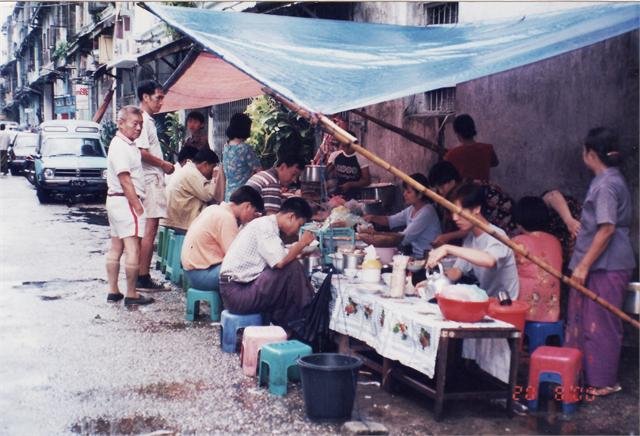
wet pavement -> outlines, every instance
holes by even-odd
[[[282,434],[328,434],[340,432],[340,423],[320,424],[306,420],[301,386],[290,383],[288,395],[282,398],[271,396],[266,389],[256,387],[256,380],[241,374],[238,355],[220,352],[218,325],[203,321],[192,323],[184,321],[184,294],[178,289],[153,295],[157,303],[134,310],[106,303],[104,256],[109,238],[104,206],[96,204],[67,204],[39,205],[31,185],[21,177],[0,177],[0,434],[21,435],[78,434],[215,434],[265,433]],[[432,401],[401,387],[392,394],[379,389],[379,378],[362,371],[353,419],[382,422],[392,434],[639,434],[638,348],[625,348],[620,372],[623,391],[610,397],[583,403],[574,415],[564,415],[558,402],[542,400],[540,412],[508,419],[499,407],[486,401],[446,402],[444,420],[434,422]],[[520,368],[522,384],[526,383],[526,365]]]

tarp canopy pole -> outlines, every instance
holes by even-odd
[[[376,124],[399,135],[408,140],[432,151],[436,153],[439,157],[443,157],[446,151],[442,146],[417,135],[374,117],[360,110],[352,109],[351,112]]]
[[[272,97],[289,109],[308,119],[313,124],[319,123],[322,128],[344,144],[350,144],[354,150],[375,164],[383,168],[432,200],[444,207],[451,212],[458,214],[483,231],[506,245],[564,283],[576,289],[587,297],[640,330],[640,323],[607,301],[601,298],[594,292],[553,268],[553,267],[504,235],[497,232],[489,226],[453,203],[418,182],[402,171],[368,150],[358,143],[358,139],[340,127],[323,114],[313,113],[303,108],[268,88],[263,88],[264,92]]]

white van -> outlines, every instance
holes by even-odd
[[[35,171],[35,182],[37,197],[41,203],[48,203],[54,195],[61,194],[68,198],[78,195],[95,195],[101,200],[105,200],[107,190],[106,177],[107,159],[105,150],[101,143],[100,136],[100,125],[94,122],[74,120],[54,120],[44,122],[39,126],[37,147],[34,161]]]

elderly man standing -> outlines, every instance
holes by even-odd
[[[124,297],[124,306],[151,304],[154,300],[137,293],[136,282],[138,277],[140,240],[145,231],[145,210],[141,201],[145,197],[144,178],[141,160],[141,154],[134,141],[141,133],[143,120],[141,110],[134,106],[125,106],[118,112],[117,121],[118,130],[110,144],[107,160],[107,180],[108,190],[106,206],[111,236],[111,245],[107,254],[106,265],[109,289],[107,302],[118,302]],[[118,279],[122,254],[126,249],[125,268],[127,287],[126,298],[119,290]]]
[[[138,86],[137,91],[143,118],[142,132],[136,141],[136,146],[140,149],[145,182],[145,200],[146,224],[145,233],[141,243],[139,267],[139,275],[137,283],[138,288],[151,290],[162,289],[162,285],[152,280],[149,273],[155,239],[161,217],[166,219],[167,207],[164,174],[171,174],[174,170],[173,164],[164,160],[160,143],[157,134],[156,126],[152,115],[159,112],[164,98],[164,93],[160,84],[154,81],[144,81]]]
[[[166,225],[183,234],[187,231],[190,225],[208,203],[222,200],[221,192],[219,198],[215,198],[215,185],[212,181],[214,170],[219,161],[217,154],[210,149],[203,149],[198,151],[192,161],[187,161],[183,167],[173,175],[167,187],[168,203]]]

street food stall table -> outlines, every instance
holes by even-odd
[[[438,421],[442,415],[444,401],[452,399],[505,398],[507,402],[507,413],[511,416],[512,396],[516,380],[520,332],[510,324],[487,317],[476,323],[461,323],[444,319],[438,306],[416,297],[407,297],[400,299],[386,298],[386,285],[361,283],[336,274],[332,280],[332,295],[330,329],[341,335],[340,343],[342,351],[359,354],[369,366],[382,373],[383,387],[392,378],[405,383],[435,400],[435,417]],[[447,379],[452,342],[462,340],[462,356],[475,360],[487,380],[480,390],[467,388],[446,389],[455,381]],[[349,348],[349,338],[357,339],[383,357],[382,366],[354,348]],[[411,374],[416,372],[425,375],[430,379],[427,384]],[[325,276],[321,272],[313,276],[314,283],[320,283]]]

